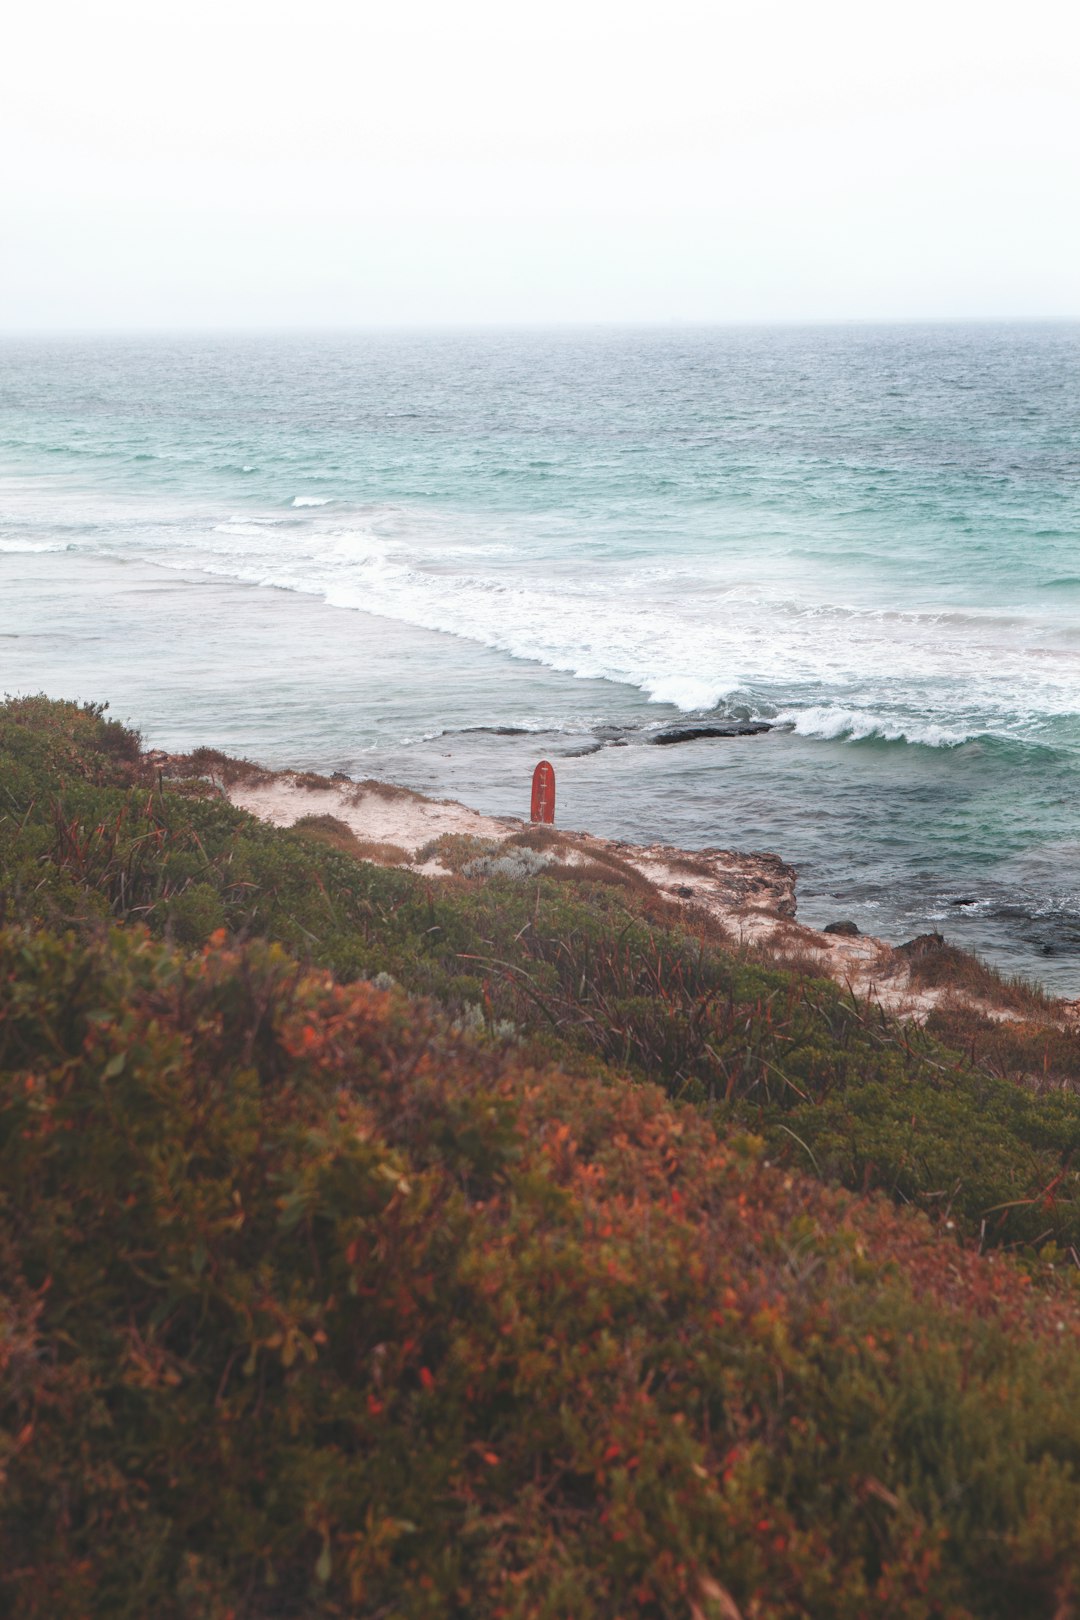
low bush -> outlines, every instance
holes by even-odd
[[[1080,1309],[1067,1277],[975,1255],[920,1218],[834,1192],[764,1162],[758,1138],[716,1130],[654,1089],[577,1076],[456,1037],[435,1008],[298,969],[278,947],[210,948],[187,956],[133,928],[90,942],[11,929],[0,935],[0,1362],[3,1372],[0,1606],[17,1620],[174,1620],[346,1615],[589,1620],[807,1620],[1062,1617],[1080,1581]]]

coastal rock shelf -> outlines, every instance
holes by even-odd
[[[662,844],[638,846],[559,828],[536,829],[516,818],[486,816],[454,800],[434,800],[412,790],[379,781],[354,782],[295,771],[274,772],[215,756],[197,767],[230,802],[272,824],[285,827],[311,818],[330,822],[355,843],[352,852],[377,864],[391,864],[435,880],[460,870],[443,839],[493,848],[509,840],[543,839],[537,870],[548,863],[563,871],[577,867],[586,880],[600,865],[638,883],[643,878],[664,901],[704,914],[736,944],[780,966],[793,965],[836,980],[855,995],[872,1000],[893,1015],[922,1021],[941,1003],[961,1001],[986,1016],[1005,1020],[1025,1016],[981,984],[967,989],[928,980],[919,953],[853,930],[852,924],[816,930],[797,921],[796,869],[775,854],[707,848],[691,852]],[[155,762],[168,774],[190,774],[194,758],[159,757]],[[1073,1007],[1064,1002],[1049,1021],[1062,1028],[1072,1023]],[[934,941],[935,949],[948,954],[953,947]]]
[[[741,737],[758,735],[773,729],[769,722],[733,722],[711,722],[666,728],[651,735],[649,741],[654,745],[663,746],[704,739]]]
[[[495,844],[529,831],[530,824],[516,818],[487,816],[453,800],[433,800],[411,790],[380,782],[349,783],[292,771],[273,773],[253,769],[230,781],[228,772],[215,779],[232,803],[277,826],[289,826],[306,817],[331,815],[367,846],[387,845],[405,854],[404,864],[429,877],[448,876],[451,870],[436,856],[420,859],[422,850],[449,834]],[[598,859],[624,865],[645,877],[665,896],[702,907],[721,919],[760,913],[776,921],[796,918],[796,869],[773,854],[736,852],[712,848],[691,852],[664,845],[638,846],[556,828],[554,849],[561,864],[586,866]]]

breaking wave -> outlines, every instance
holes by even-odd
[[[1041,615],[1003,599],[987,607],[864,599],[844,581],[806,578],[752,550],[654,552],[521,513],[501,517],[399,504],[349,505],[343,496],[298,494],[287,498],[287,511],[267,500],[180,504],[170,493],[111,495],[41,478],[4,485],[5,551],[45,551],[75,548],[322,598],[332,607],[362,612],[459,639],[586,681],[612,682],[641,693],[646,702],[693,715],[725,714],[772,721],[809,740],[895,743],[946,751],[981,738],[1041,742],[1046,726],[1070,741],[1080,710],[1080,657],[1070,614]]]
[[[936,722],[824,705],[800,710],[786,710],[777,715],[776,724],[786,726],[800,736],[832,741],[837,740],[899,742],[931,748],[951,749],[972,741],[985,733],[978,730],[961,729]]]
[[[332,606],[364,612],[470,641],[584,680],[604,680],[635,688],[650,702],[701,715],[738,703],[744,718],[780,719],[801,736],[826,739],[898,741],[937,749],[955,747],[987,733],[1022,734],[1027,720],[1074,716],[1080,709],[1080,660],[1058,629],[1045,633],[1024,614],[889,612],[794,598],[785,580],[779,588],[701,564],[696,573],[684,566],[669,576],[657,569],[643,585],[639,570],[613,561],[552,573],[547,559],[496,540],[395,510],[355,527],[318,515],[295,520],[237,516],[215,527],[212,555],[195,565],[261,585],[319,595]]]

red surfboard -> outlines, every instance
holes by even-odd
[[[555,815],[555,775],[552,765],[543,759],[535,768],[532,786],[531,819],[534,823],[553,823]]]

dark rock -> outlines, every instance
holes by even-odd
[[[954,907],[966,907],[978,904],[977,897],[963,897],[952,900],[951,903]]]
[[[708,738],[725,738],[756,735],[773,729],[770,724],[763,722],[729,722],[694,724],[671,728],[653,734],[649,740],[654,744],[661,746]]]
[[[918,936],[896,947],[896,952],[910,957],[917,957],[928,953],[945,945],[945,938],[939,933],[933,932]]]
[[[459,735],[480,734],[485,734],[497,736],[521,736],[529,734],[529,729],[524,727],[508,726],[491,726],[482,725],[460,728]]]
[[[824,927],[823,932],[827,934],[854,937],[859,936],[861,932],[860,928],[854,921],[844,920],[830,923]]]
[[[339,771],[334,771],[331,775],[331,781],[341,781],[350,782],[352,779],[347,773]]]
[[[674,892],[678,897],[686,899],[693,897],[695,892],[693,888],[685,885],[680,885],[675,888]]]

